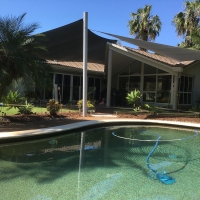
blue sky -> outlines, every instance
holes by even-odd
[[[170,45],[175,46],[182,41],[182,38],[178,38],[176,33],[175,28],[172,24],[172,20],[175,15],[179,12],[184,10],[184,0],[114,0],[0,0],[0,16],[3,17],[7,15],[11,15],[16,16],[20,15],[25,12],[27,13],[25,20],[26,23],[37,22],[40,24],[40,28],[37,31],[37,33],[47,31],[73,22],[82,18],[83,18],[83,12],[88,12],[88,23],[89,29],[102,31],[115,34],[120,35],[127,37],[131,37],[129,31],[127,24],[130,19],[130,12],[136,12],[138,8],[142,8],[147,4],[152,6],[152,14],[159,16],[162,22],[162,29],[160,33],[159,37],[157,37],[155,42]],[[107,38],[111,38],[110,37],[96,33],[97,34]],[[121,43],[125,46],[127,44]]]

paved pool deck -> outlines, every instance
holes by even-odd
[[[0,140],[9,139],[18,139],[23,137],[36,136],[42,135],[44,136],[48,136],[48,134],[51,134],[66,131],[71,131],[79,129],[80,130],[88,127],[101,126],[106,126],[111,124],[111,123],[116,125],[125,124],[129,124],[138,125],[136,124],[143,125],[157,125],[178,126],[184,128],[193,128],[200,129],[200,124],[195,123],[177,122],[172,121],[154,120],[143,120],[123,118],[115,119],[116,118],[99,119],[98,117],[93,120],[85,121],[58,126],[36,129],[19,131],[5,132],[0,132]]]

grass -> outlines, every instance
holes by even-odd
[[[180,113],[173,110],[168,109],[166,110],[161,110],[163,115],[171,116],[170,115],[182,116],[186,115],[191,116],[200,117],[200,114],[196,112],[188,111],[180,112]],[[116,108],[115,110],[114,108],[114,113],[117,114],[140,114],[149,113],[150,111],[142,109],[136,112],[131,108],[127,109],[128,108]],[[14,115],[18,114],[18,109],[16,108],[7,109],[10,107],[0,107],[0,116],[3,116],[4,113],[6,113],[6,115]],[[33,113],[40,114],[49,114],[49,113],[46,108],[47,107],[35,107],[34,106]],[[77,112],[78,110],[78,109],[74,107],[72,108],[65,108],[65,107],[61,109],[59,113],[62,114],[62,112]],[[88,111],[91,112],[95,112],[92,109]]]
[[[10,107],[0,107],[0,115],[3,115],[3,113],[6,113],[6,115],[14,115],[18,114],[18,109],[16,108],[7,109]],[[36,114],[40,113],[43,114],[48,113],[47,109],[43,107],[34,107],[33,109],[33,113],[38,113]],[[66,112],[76,112],[77,110],[65,108],[62,108],[59,113]]]

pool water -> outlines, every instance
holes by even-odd
[[[5,200],[64,200],[68,199],[93,200],[101,199],[112,200],[122,199],[135,200],[177,200],[181,199],[200,200],[200,192],[199,188],[200,182],[200,137],[195,134],[195,130],[150,126],[111,126],[109,127],[99,128],[82,132],[77,132],[51,138],[20,143],[5,144],[0,146],[0,186],[1,190],[0,199]],[[170,185],[165,185],[156,178],[155,173],[149,170],[146,164],[146,158],[155,145],[158,135],[162,137],[158,140],[158,146],[149,158],[149,166],[160,173],[164,173],[174,178],[176,182]]]

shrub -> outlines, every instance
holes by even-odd
[[[136,90],[132,91],[131,92],[127,94],[126,99],[128,102],[128,104],[132,104],[134,108],[139,106],[139,102],[141,95],[140,91],[135,89]]]
[[[140,111],[140,107],[137,107],[133,109],[134,112],[135,113],[133,114],[137,116],[137,112]]]
[[[193,106],[190,110],[191,111],[196,112],[200,112],[200,106],[198,105]]]
[[[2,99],[4,104],[8,104],[9,108],[9,109],[13,107],[15,108],[18,106],[15,104],[20,104],[23,100],[23,99],[18,92],[19,91],[14,92],[10,90],[8,94],[6,95],[8,96],[3,96]]]
[[[21,114],[32,114],[33,112],[32,111],[34,107],[33,105],[28,103],[27,105],[23,106],[18,106],[17,109],[18,107],[18,112]]]
[[[62,104],[59,104],[59,102],[57,102],[53,99],[50,99],[48,103],[47,104],[47,111],[49,111],[51,116],[57,115],[57,114],[60,110],[62,108]]]
[[[153,114],[155,115],[162,112],[163,111],[159,108],[154,106],[150,106],[149,104],[145,104],[144,103],[143,108],[148,110]]]
[[[87,108],[94,108],[94,102],[93,102],[89,100],[87,100],[87,106],[86,104]],[[79,100],[77,103],[77,105],[80,111],[82,108],[83,104],[83,100]]]
[[[151,106],[148,104],[144,104],[143,107],[145,109],[150,110]]]

